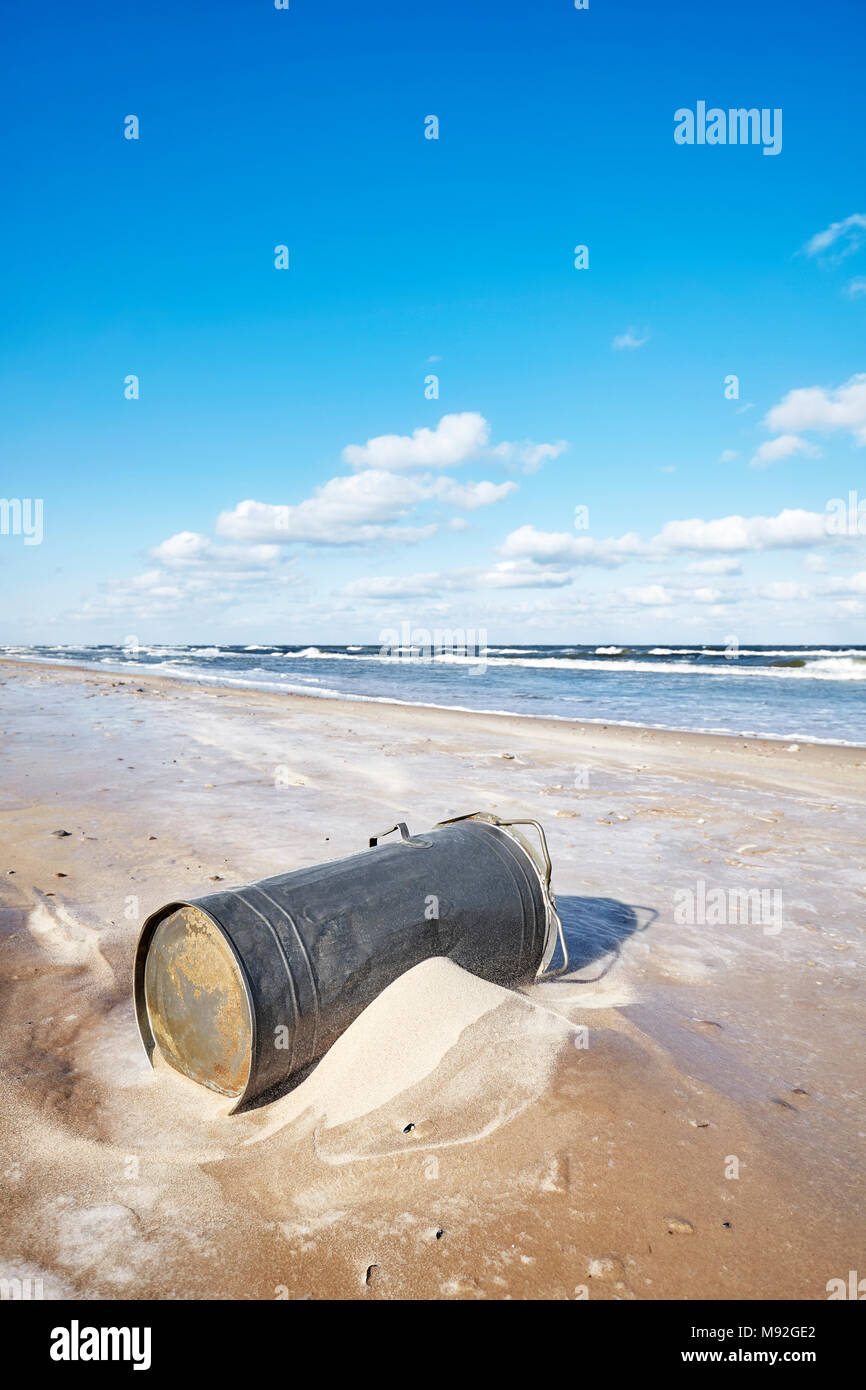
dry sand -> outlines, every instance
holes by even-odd
[[[0,1063],[0,1276],[43,1278],[45,1297],[208,1298],[826,1298],[826,1281],[866,1267],[858,1187],[864,1125],[860,974],[866,889],[863,750],[645,731],[381,705],[340,703],[8,662],[0,664]],[[425,962],[385,990],[295,1091],[268,1107],[230,1118],[225,1101],[144,1058],[129,997],[132,953],[142,917],[162,903],[352,852],[399,817],[416,829],[473,809],[538,817],[547,827],[569,937],[583,967],[570,977],[515,993],[478,980],[442,958]],[[782,890],[781,931],[750,923],[712,926],[675,921],[675,893],[702,880],[711,887]]]

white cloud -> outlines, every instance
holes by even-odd
[[[355,470],[374,469],[396,473],[424,469],[438,469],[458,466],[476,457],[492,458],[514,470],[519,468],[526,473],[535,473],[546,461],[559,457],[568,447],[567,441],[537,442],[532,440],[504,441],[488,449],[490,425],[477,411],[443,416],[434,428],[420,427],[409,436],[387,435],[370,438],[364,446],[350,445],[343,450],[342,459]]]
[[[857,250],[862,243],[866,234],[866,214],[853,214],[843,220],[830,224],[827,228],[813,236],[802,249],[809,256],[821,255],[833,247],[839,247],[833,259],[839,260]]]
[[[483,587],[498,588],[563,588],[574,582],[572,575],[540,566],[529,560],[524,562],[514,561],[505,561],[497,563],[494,567],[479,576],[479,582]]]
[[[199,533],[184,531],[172,536],[151,549],[150,555],[170,569],[208,566],[222,570],[246,570],[272,566],[278,562],[280,555],[279,545],[220,545]]]
[[[435,597],[447,591],[473,589],[563,588],[573,583],[573,576],[537,565],[531,561],[501,561],[488,570],[460,569],[448,572],[431,572],[405,576],[378,576],[354,580],[345,586],[343,593],[355,597],[382,599],[401,597]]]
[[[848,284],[846,288],[846,293],[852,298],[858,298],[866,296],[866,277],[854,277]]]
[[[537,472],[545,461],[557,459],[568,447],[567,441],[561,440],[549,443],[539,443],[529,440],[518,442],[504,442],[495,446],[489,451],[492,456],[502,460],[507,465],[521,465],[523,473],[530,474]]]
[[[814,573],[822,573],[826,572],[827,566],[827,562],[824,556],[809,553],[805,556],[803,562],[806,569]]]
[[[817,448],[795,434],[783,434],[760,445],[750,461],[750,467],[765,467],[774,462],[797,453],[801,453],[811,456],[817,456],[820,452]]]
[[[461,484],[446,478],[438,478],[430,482],[428,495],[447,504],[467,510],[474,510],[498,502],[517,489],[517,484],[510,481],[498,484],[487,481],[469,484]]]
[[[741,563],[737,560],[725,557],[718,557],[690,563],[686,566],[687,572],[691,573],[717,575],[730,575],[742,573]]]
[[[640,587],[633,587],[622,589],[622,595],[631,602],[643,606],[651,606],[656,607],[670,604],[674,598],[671,592],[659,584]]]
[[[821,583],[821,592],[828,594],[845,593],[866,594],[866,571],[860,571],[852,575],[843,577],[832,577]]]
[[[643,542],[637,533],[632,532],[617,538],[598,539],[561,532],[543,532],[530,525],[525,525],[507,536],[501,547],[502,554],[514,558],[530,558],[541,563],[563,567],[579,564],[615,566],[637,557],[657,560],[668,554],[691,551],[733,553],[784,548],[796,548],[827,541],[825,514],[787,508],[774,517],[733,515],[710,520],[695,518],[669,521],[649,543]]]
[[[458,465],[475,456],[486,446],[489,438],[489,424],[478,411],[444,415],[435,428],[419,427],[410,436],[386,435],[370,438],[364,446],[350,445],[343,449],[342,459],[355,469],[375,469],[392,472],[418,468],[444,468]]]
[[[729,449],[725,449],[720,455],[718,461],[722,463],[732,462],[738,458],[738,451]]]
[[[349,582],[344,588],[343,592],[348,595],[362,598],[385,599],[397,597],[421,597],[436,596],[448,587],[453,587],[443,574],[434,572],[405,576],[377,576],[362,578]]]
[[[219,546],[194,533],[180,533],[154,548],[153,555],[163,552],[169,569],[154,568],[127,579],[109,581],[102,585],[99,598],[85,602],[79,616],[87,618],[116,617],[122,613],[128,620],[145,621],[175,617],[223,615],[229,606],[250,601],[260,605],[263,593],[274,595],[284,586],[298,587],[302,582],[293,559],[286,561],[285,552],[276,547],[275,561],[248,564],[237,558],[226,560],[226,551],[248,552],[248,548]],[[268,547],[253,547],[262,551]]]
[[[645,550],[637,533],[629,533],[617,539],[597,540],[591,537],[559,532],[543,532],[530,525],[525,525],[507,536],[501,547],[502,554],[510,557],[529,558],[549,564],[590,564],[606,566],[619,565]]]
[[[316,490],[313,495],[296,505],[274,505],[249,499],[237,504],[234,510],[220,513],[216,525],[217,533],[237,540],[258,541],[265,539],[278,544],[301,542],[323,545],[346,545],[363,543],[392,536],[394,532],[406,532],[405,539],[410,539],[413,528],[396,527],[390,524],[405,517],[428,493],[419,480],[373,470],[359,475],[334,478]]]
[[[829,431],[839,429],[848,430],[860,446],[866,444],[866,372],[852,376],[842,387],[834,389],[819,387],[801,388],[790,391],[781,402],[770,410],[763,423],[771,430],[799,434],[806,430]]]
[[[277,545],[304,542],[315,545],[343,546],[369,543],[378,540],[415,540],[434,533],[436,524],[420,528],[396,525],[422,502],[435,501],[470,511],[498,502],[517,488],[514,481],[497,484],[487,481],[463,484],[437,475],[411,476],[371,469],[331,479],[298,505],[276,505],[248,499],[217,517],[216,532],[236,540],[251,541],[268,540]]]
[[[809,592],[802,586],[794,582],[771,582],[758,587],[757,592],[761,597],[776,601],[788,602],[796,599],[809,597]]]
[[[649,335],[648,329],[643,329],[643,336],[640,336],[634,326],[630,326],[625,332],[614,337],[610,346],[615,350],[632,350],[640,348],[648,341]]]
[[[654,546],[670,551],[702,551],[739,552],[804,546],[827,540],[824,514],[786,508],[774,517],[733,515],[708,521],[697,518],[667,522],[653,542]]]

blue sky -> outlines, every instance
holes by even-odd
[[[491,641],[862,641],[866,594],[866,537],[827,532],[827,502],[866,492],[866,208],[862,60],[866,21],[861,3],[589,3],[366,3],[293,0],[287,12],[262,3],[20,8],[8,24],[2,106],[7,217],[2,222],[0,370],[4,440],[0,497],[43,500],[42,544],[0,533],[0,641],[371,641],[396,623],[486,628]],[[782,152],[770,157],[756,145],[678,146],[673,139],[675,110],[707,106],[782,109]],[[573,268],[575,245],[589,246],[589,269]],[[123,138],[127,115],[139,116],[140,139]],[[276,270],[274,249],[289,246],[289,270]],[[574,507],[588,508],[588,529],[574,529]],[[439,140],[424,138],[429,114],[439,117]],[[139,377],[139,399],[123,396],[128,375]],[[727,375],[739,377],[739,397],[725,399]],[[438,400],[424,396],[428,375],[439,377]]]

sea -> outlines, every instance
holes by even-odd
[[[25,646],[0,644],[0,656],[39,663],[65,663],[131,675],[144,672],[227,687],[260,689],[337,700],[393,702],[610,724],[866,746],[866,649],[836,646],[726,648],[718,646],[505,646],[433,652],[426,648],[383,648],[371,645],[257,645]]]

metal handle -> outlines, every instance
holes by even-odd
[[[561,920],[556,905],[555,896],[551,887],[552,866],[544,829],[538,821],[531,819],[521,819],[519,820],[499,821],[504,826],[530,825],[534,827],[538,832],[544,863],[543,891],[546,911],[556,927],[558,941],[563,959],[562,965],[556,969],[541,969],[535,979],[540,980],[552,979],[567,972],[570,964]]]
[[[379,840],[392,833],[396,830],[399,830],[403,841],[407,841],[411,838],[406,823],[400,822],[388,829],[370,837],[369,842],[369,847],[375,847]]]

